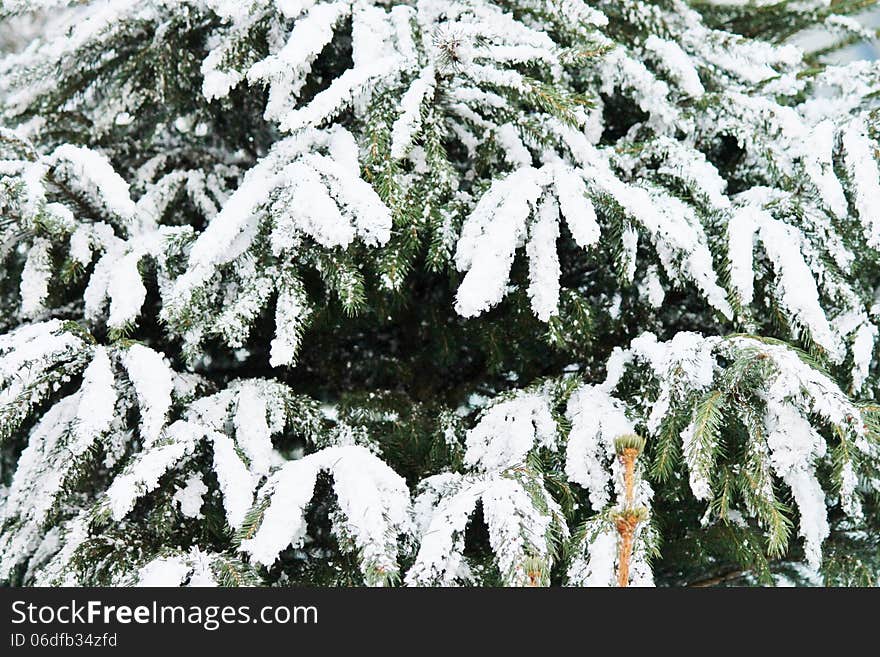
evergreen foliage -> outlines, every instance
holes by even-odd
[[[880,360],[875,358],[880,318],[880,61],[831,59],[842,48],[877,37],[859,19],[872,0],[386,0],[4,0],[0,19],[0,582],[18,585],[668,585],[779,582],[876,585],[880,566]],[[812,51],[791,41],[808,29],[826,35]]]

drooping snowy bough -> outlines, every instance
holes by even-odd
[[[0,583],[148,585],[616,585],[685,584],[740,572],[740,583],[770,583],[802,575],[831,584],[876,583],[880,567],[880,378],[876,354],[880,281],[880,67],[875,60],[846,60],[840,48],[873,36],[851,13],[874,3],[521,0],[185,0],[15,1],[0,8]],[[624,458],[621,436],[638,444],[638,460]],[[799,36],[826,31],[819,50]]]

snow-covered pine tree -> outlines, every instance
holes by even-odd
[[[19,584],[286,585],[290,584],[575,585],[814,582],[873,585],[880,574],[880,367],[876,358],[880,283],[880,63],[833,59],[841,47],[875,37],[854,16],[877,3],[867,0],[604,0],[388,0],[4,0],[0,33],[0,426],[0,582]],[[822,48],[796,47],[791,40],[809,30],[823,34]]]

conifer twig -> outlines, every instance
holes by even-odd
[[[645,509],[634,507],[635,469],[636,461],[644,448],[645,442],[643,438],[634,434],[626,434],[618,437],[615,441],[615,448],[624,468],[624,509],[616,515],[615,522],[620,540],[618,563],[618,586],[623,587],[628,586],[630,563],[632,556],[634,538],[636,529],[646,515]]]

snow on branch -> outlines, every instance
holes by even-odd
[[[659,342],[648,332],[633,341],[628,350],[616,350],[609,362],[605,389],[611,390],[618,386],[630,363],[639,362],[649,366],[659,387],[640,402],[646,412],[646,427],[659,442],[660,473],[665,472],[678,430],[690,476],[691,489],[696,498],[714,500],[720,480],[716,460],[727,452],[720,426],[738,422],[748,434],[747,442],[753,456],[746,473],[751,482],[764,481],[759,487],[747,486],[747,509],[771,534],[771,542],[787,540],[783,521],[778,516],[778,503],[767,475],[770,470],[790,488],[800,516],[800,534],[804,538],[808,561],[815,566],[821,561],[821,544],[829,533],[825,493],[818,479],[821,467],[833,465],[824,431],[830,429],[835,439],[834,451],[838,469],[837,482],[842,509],[856,519],[861,515],[859,486],[853,472],[855,457],[876,463],[880,449],[867,437],[862,414],[837,384],[804,357],[780,342],[743,335],[728,338],[706,337],[693,333],[680,333],[670,342]],[[749,395],[754,408],[737,417],[733,412],[741,406],[742,395]]]
[[[184,417],[165,426],[158,437],[151,439],[149,433],[142,450],[134,455],[121,473],[113,481],[107,491],[107,506],[114,519],[121,520],[133,509],[136,502],[159,486],[161,479],[174,469],[184,467],[203,450],[210,449],[212,466],[219,484],[227,521],[232,528],[240,527],[253,503],[257,485],[282,458],[273,447],[272,438],[289,426],[297,427],[308,439],[314,439],[316,417],[308,417],[315,411],[302,403],[286,386],[273,381],[245,380],[231,383],[227,388],[215,394],[197,398],[185,410]],[[162,389],[146,388],[147,417],[159,418]],[[138,391],[139,398],[145,393]]]
[[[561,509],[544,487],[539,477],[527,468],[517,467],[504,470],[494,470],[487,473],[463,476],[439,475],[422,481],[420,496],[415,500],[416,520],[421,541],[415,562],[406,574],[406,583],[411,586],[450,585],[466,582],[468,569],[464,561],[465,529],[478,503],[482,504],[483,516],[489,531],[489,540],[505,585],[540,585],[546,582],[556,554],[556,541],[567,537],[568,531]]]
[[[306,507],[313,497],[318,475],[323,471],[331,476],[341,515],[334,523],[334,530],[343,546],[348,542],[357,553],[362,573],[368,583],[380,584],[397,575],[399,568],[397,560],[397,539],[405,530],[408,522],[409,492],[403,479],[369,451],[359,446],[341,446],[328,448],[287,463],[271,476],[258,493],[257,509],[261,510],[249,519],[240,548],[257,562],[272,567],[282,550],[291,545],[298,546],[306,534]]]
[[[191,246],[186,270],[170,284],[164,296],[163,318],[174,325],[187,327],[190,349],[195,349],[206,333],[218,332],[232,345],[238,346],[270,295],[276,290],[280,300],[276,308],[277,348],[273,350],[272,364],[293,364],[308,308],[302,287],[295,275],[283,262],[300,254],[306,237],[325,249],[350,246],[355,239],[372,246],[382,245],[390,238],[391,214],[374,190],[360,176],[357,145],[352,135],[342,127],[322,132],[308,129],[277,143],[272,151],[247,172],[241,184]],[[208,296],[226,270],[242,284],[230,284],[228,290],[234,301],[218,319],[209,304]],[[281,261],[276,266],[251,259],[260,231],[268,231],[271,251]]]

